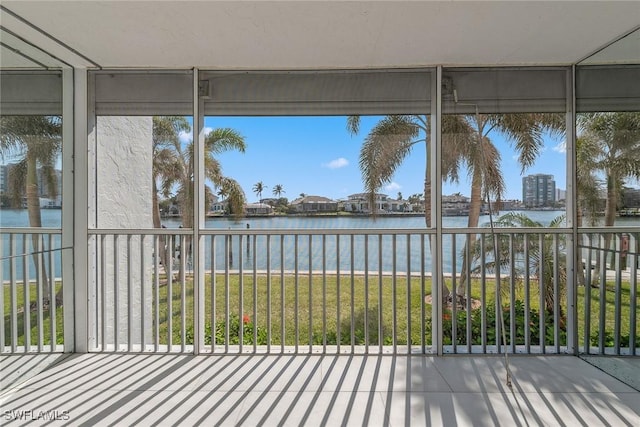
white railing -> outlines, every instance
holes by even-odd
[[[574,251],[570,251],[574,236],[569,229],[499,228],[493,237],[487,229],[399,230],[380,229],[298,230],[200,230],[202,281],[193,272],[193,230],[179,229],[130,230],[90,230],[88,248],[91,263],[88,269],[90,349],[96,351],[207,353],[438,353],[541,353],[638,354],[638,252],[639,232],[637,228],[580,229]],[[0,271],[3,282],[0,304],[0,347],[4,353],[62,351],[63,325],[60,272],[60,229],[3,229]],[[443,292],[456,289],[459,296],[442,302],[429,299],[435,290]],[[437,270],[432,264],[431,251],[439,247]],[[441,313],[437,322],[432,319],[433,313]]]
[[[581,351],[588,354],[637,355],[640,351],[638,304],[638,281],[640,273],[640,258],[639,254],[640,232],[637,227],[633,229],[605,228],[585,230],[580,235],[579,252],[582,258],[584,271],[583,282],[579,283],[584,290],[578,302],[578,317],[581,336]]]
[[[197,352],[230,353],[433,353],[433,334],[440,333],[443,353],[566,353],[574,339],[579,351],[593,352],[593,335],[599,340],[598,351],[635,355],[636,318],[637,256],[629,254],[631,262],[626,270],[614,269],[599,277],[612,277],[615,283],[600,287],[599,299],[613,293],[613,302],[598,305],[598,327],[593,324],[594,291],[582,281],[593,281],[593,272],[587,268],[575,288],[566,287],[572,264],[567,254],[570,229],[498,229],[495,238],[485,229],[444,229],[441,234],[442,280],[432,282],[431,248],[438,234],[414,229],[282,230],[202,230],[204,282],[199,293],[194,291],[190,230],[96,230],[91,233],[90,247],[95,247],[93,287],[93,350],[98,351],[193,352],[195,336],[201,336]],[[431,287],[444,285],[449,290],[458,288],[457,304],[447,300],[440,308],[441,322],[432,322]],[[197,311],[194,294],[203,297],[201,322],[193,321]],[[589,266],[596,249],[579,252]],[[637,234],[629,233],[631,246],[637,242]],[[196,323],[202,324],[200,335],[193,332]],[[623,306],[629,293],[628,310]],[[465,244],[472,237],[476,244]]]
[[[3,228],[0,244],[0,277],[2,281],[2,292],[0,292],[0,349],[2,353],[63,352],[63,311],[61,271],[61,233],[60,229],[35,228]]]

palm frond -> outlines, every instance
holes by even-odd
[[[347,131],[353,136],[358,134],[359,133],[360,125],[360,116],[354,116],[348,116],[347,119]]]
[[[42,165],[41,170],[42,175],[43,173],[44,182],[47,187],[47,193],[50,198],[56,198],[58,194],[58,186],[56,172],[53,163],[49,162]]]
[[[9,194],[14,206],[20,206],[22,197],[26,194],[27,172],[28,166],[26,156],[19,161],[20,162],[14,164],[9,170],[8,177],[8,182],[10,191]]]
[[[225,196],[228,206],[230,214],[236,219],[242,217],[244,213],[244,206],[246,202],[246,198],[244,192],[238,182],[231,178],[226,177],[222,179],[220,190]]]
[[[483,184],[483,189],[485,193],[485,198],[493,196],[493,198],[499,202],[503,197],[506,186],[500,165],[501,161],[501,156],[499,151],[491,142],[488,138],[484,138],[482,153],[479,155],[482,156]]]
[[[220,163],[216,158],[209,154],[205,158],[205,173],[207,178],[209,178],[216,187],[220,186],[223,178],[222,167]]]
[[[411,151],[420,130],[409,116],[387,116],[376,124],[365,140],[361,148],[359,162],[366,192],[370,194],[371,202],[375,197],[375,193],[385,184],[390,182],[396,170]]]
[[[173,147],[175,148],[180,146],[180,135],[184,133],[191,133],[191,126],[184,116],[154,116],[153,118],[152,137],[154,149],[157,147],[160,148]]]
[[[205,139],[205,150],[213,154],[219,154],[226,151],[235,150],[244,153],[246,149],[246,145],[244,137],[240,133],[233,129],[229,128],[216,128],[207,135]]]
[[[475,133],[470,124],[470,120],[472,120],[469,116],[448,114],[442,117],[442,141],[443,145],[442,154],[442,175],[444,179],[450,182],[459,182],[459,175],[462,165],[469,163],[471,157],[470,150],[476,140]]]

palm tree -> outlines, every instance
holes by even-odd
[[[283,193],[285,193],[283,186],[281,184],[277,184],[273,187],[272,194],[279,199]]]
[[[640,178],[640,112],[607,112],[582,114],[578,116],[577,124],[580,135],[577,154],[578,160],[583,159],[582,167],[585,169],[583,173],[586,182],[582,185],[579,181],[579,191],[583,201],[590,201],[590,212],[594,211],[596,195],[591,193],[587,186],[593,183],[588,181],[589,176],[593,182],[598,174],[603,174],[606,188],[606,194],[604,226],[614,226],[616,214],[621,198],[621,194],[624,182],[628,178]],[[604,247],[609,249],[611,242],[611,234],[604,234]],[[611,265],[614,260],[612,252]]]
[[[597,226],[598,214],[601,205],[600,200],[600,195],[603,189],[603,182],[596,174],[597,169],[595,160],[591,153],[597,150],[593,145],[595,141],[590,138],[577,137],[576,142],[576,163],[577,203],[577,226],[581,228],[586,220],[589,226]],[[579,270],[577,276],[578,284],[582,286],[586,285],[586,270]],[[593,282],[597,281],[598,274],[593,276]],[[589,247],[591,242],[585,242],[584,246]],[[596,262],[597,268],[599,268],[599,262]],[[591,268],[591,266],[585,266],[585,268]]]
[[[471,248],[472,268],[472,273],[479,274],[483,270],[489,273],[496,273],[496,253],[500,270],[514,265],[516,277],[539,277],[539,287],[544,293],[544,308],[547,313],[554,313],[556,301],[554,297],[554,274],[557,261],[559,304],[566,287],[567,270],[566,257],[566,238],[564,234],[545,234],[540,235],[530,234],[526,240],[523,234],[519,233],[511,236],[504,234],[498,234],[493,238],[485,239],[485,248],[481,248],[481,242],[477,240]],[[560,228],[566,220],[564,215],[554,218],[548,226],[533,220],[523,213],[507,213],[494,221],[494,227]],[[565,321],[562,306],[558,304],[559,314],[561,321]],[[485,255],[484,264],[481,264],[483,251]],[[542,267],[543,277],[539,276]],[[497,242],[497,251],[493,251]]]
[[[471,180],[470,211],[468,221],[468,228],[477,227],[483,200],[490,198],[499,201],[504,193],[504,179],[500,170],[500,153],[488,136],[494,131],[500,131],[515,145],[523,171],[532,165],[544,146],[542,135],[545,129],[560,134],[566,126],[562,114],[529,114],[497,114],[445,115],[442,119],[442,141],[444,149],[442,156],[442,179],[457,182],[464,166]],[[417,144],[424,142],[426,162],[424,185],[425,221],[428,228],[431,223],[431,175],[429,158],[430,132],[429,116],[420,115],[389,115],[378,122],[366,137],[360,152],[359,162],[365,188],[372,203],[377,191],[385,184],[390,182],[395,172]],[[353,136],[359,132],[360,116],[349,116],[346,126]],[[466,287],[464,274],[457,292],[464,294]],[[471,235],[467,244],[472,246],[476,235]],[[449,298],[449,291],[443,289],[443,297]]]
[[[56,197],[58,191],[55,164],[62,149],[62,129],[61,118],[57,116],[0,116],[0,156],[4,162],[5,157],[12,157],[18,159],[10,170],[8,179],[10,184],[11,197],[15,205],[21,203],[22,196],[26,196],[27,207],[30,227],[42,227],[38,182],[38,169],[43,177],[50,197]],[[44,254],[33,254],[34,264],[42,267],[42,279],[45,286],[49,283],[44,260]],[[34,253],[37,250],[41,238],[34,234],[32,240]],[[55,299],[61,304],[61,293]]]
[[[165,196],[175,188],[182,215],[182,226],[186,228],[193,228],[193,177],[194,173],[193,158],[194,145],[192,141],[186,144],[180,143],[179,133],[191,131],[191,127],[184,117],[165,116],[153,118],[153,134],[154,162],[153,166],[154,190],[160,189]],[[242,213],[244,202],[244,193],[238,183],[231,178],[223,176],[221,166],[215,156],[223,152],[231,150],[237,150],[244,153],[246,146],[244,139],[237,131],[229,128],[213,129],[206,137],[204,149],[205,177],[209,179],[215,187],[221,190],[224,194],[234,196],[227,200],[234,205],[229,209],[237,215]],[[157,191],[154,191],[154,211],[158,213]],[[157,223],[154,218],[154,227],[160,227],[158,214]]]
[[[262,195],[263,191],[267,188],[263,183],[262,181],[257,182],[259,183],[254,184],[253,189],[253,191],[259,198],[260,203],[262,203]]]
[[[182,217],[182,227],[187,228],[193,228],[193,206],[194,146],[193,141],[183,144],[180,140],[180,134],[190,132],[191,126],[184,117],[171,116],[153,117],[153,206],[154,227],[160,227],[158,200],[158,189],[166,197],[170,192],[175,190]],[[205,176],[217,188],[226,195],[230,211],[235,216],[242,215],[245,199],[244,192],[238,183],[231,178],[223,176],[221,166],[215,155],[234,149],[244,153],[246,147],[244,139],[237,131],[227,128],[222,128],[211,131],[205,138],[204,151]],[[212,191],[205,186],[205,195],[210,195]],[[166,255],[158,254],[167,262]]]

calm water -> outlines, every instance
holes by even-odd
[[[407,243],[407,235],[397,235],[395,239],[391,236],[383,236],[381,241],[377,235],[368,237],[368,256],[365,260],[364,246],[365,236],[353,236],[353,255],[351,251],[352,243],[349,236],[326,236],[323,253],[323,236],[299,236],[296,243],[295,236],[271,236],[270,268],[279,269],[282,263],[285,270],[307,270],[311,264],[311,269],[350,272],[352,263],[354,271],[363,271],[367,266],[370,271],[377,271],[381,265],[382,271],[393,271],[395,257],[395,270],[401,272],[409,270],[419,273],[424,258],[425,271],[431,271],[431,260],[428,239],[422,240],[419,235],[412,235]],[[205,227],[213,229],[246,229],[247,223],[252,231],[264,229],[360,229],[374,228],[385,229],[424,229],[424,217],[353,217],[286,217],[246,218],[240,221],[223,218],[207,219]],[[211,237],[207,237],[205,245],[205,268],[209,270],[214,262],[216,269],[222,269],[226,253],[231,255],[234,269],[242,262],[243,268],[263,270],[267,268],[266,236],[257,236],[255,244],[257,249],[254,254],[252,238],[234,236],[230,241],[218,235],[213,246]],[[464,245],[464,236],[457,236],[454,249],[452,236],[444,236],[443,255],[444,272],[451,272],[455,258],[458,272],[461,267],[460,252]],[[0,227],[28,227],[27,210],[0,210]],[[22,257],[14,260],[3,259],[1,264],[3,280],[9,279],[12,266],[17,270],[17,277],[22,278]],[[57,228],[61,223],[61,210],[42,210],[42,226]],[[546,225],[563,212],[555,211],[525,211],[526,215]],[[15,249],[13,253],[21,254],[32,250],[31,238],[24,242],[22,236],[14,241]],[[466,227],[467,217],[444,217],[443,222],[444,227]],[[8,235],[3,233],[1,259],[11,253],[11,243]],[[640,218],[619,218],[616,225],[640,225]],[[44,242],[45,248],[60,249],[60,236]],[[163,224],[169,228],[179,228],[180,219],[164,219]],[[60,251],[54,257],[56,276],[60,276]],[[487,224],[490,217],[484,215],[480,220],[481,224]],[[32,279],[35,274],[32,264],[28,273]],[[382,248],[380,257],[380,243]]]

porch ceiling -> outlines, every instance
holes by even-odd
[[[33,24],[103,67],[131,67],[255,69],[289,69],[344,68],[445,65],[549,65],[574,63],[634,28],[640,21],[640,8],[637,2],[596,1],[512,2],[484,1],[361,1],[206,1],[27,1],[3,0],[2,6]],[[2,27],[47,50],[75,66],[91,66],[90,62],[70,52],[2,10]],[[25,66],[15,53],[3,48],[2,67]]]

